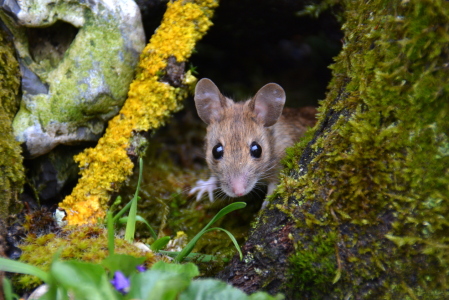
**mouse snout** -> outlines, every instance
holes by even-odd
[[[245,176],[241,175],[242,176],[237,176],[233,178],[232,178],[230,183],[232,191],[235,195],[239,197],[244,195],[247,193],[246,188],[246,183],[247,179]]]

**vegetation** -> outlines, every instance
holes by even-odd
[[[304,265],[313,275],[310,279],[302,278],[303,289],[297,291],[315,299],[329,296],[338,299],[349,296],[369,298],[438,299],[448,297],[449,259],[448,235],[449,220],[449,135],[449,80],[447,74],[447,63],[449,56],[449,4],[445,1],[377,1],[337,1],[343,8],[341,13],[345,34],[344,47],[332,68],[334,76],[326,99],[321,102],[319,123],[285,160],[287,167],[280,189],[285,204],[277,206],[293,217],[296,223],[296,251],[291,260],[291,270],[295,275],[304,277]],[[320,250],[324,245],[328,253],[334,248],[333,257],[310,252]],[[312,288],[303,284],[314,279]],[[293,195],[297,201],[287,201]],[[335,235],[335,240],[323,236]],[[329,275],[333,263],[333,276]]]
[[[23,160],[19,143],[14,138],[12,126],[12,120],[19,106],[19,96],[20,78],[19,65],[14,56],[14,51],[11,42],[7,40],[4,30],[0,29],[0,133],[2,137],[0,144],[0,168],[1,172],[0,181],[0,188],[2,191],[0,198],[0,219],[5,220],[11,214],[15,213],[20,206],[18,199],[20,193],[24,182],[24,169],[22,164]],[[5,225],[0,224],[0,227]]]

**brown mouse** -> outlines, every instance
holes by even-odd
[[[285,154],[285,149],[293,144],[303,135],[307,127],[314,126],[316,109],[312,107],[306,107],[298,109],[284,108],[286,96],[282,87],[275,83],[270,83],[262,87],[254,97],[244,102],[236,102],[222,95],[216,85],[210,79],[204,78],[197,83],[194,99],[199,117],[208,125],[205,139],[206,159],[212,175],[207,181],[199,180],[189,194],[197,194],[198,201],[206,191],[213,202],[213,191],[218,188],[231,197],[239,197],[248,194],[256,185],[262,182],[268,184],[268,191],[267,196],[272,194],[278,182],[278,175],[281,167],[280,160]],[[264,202],[263,207],[268,203]]]

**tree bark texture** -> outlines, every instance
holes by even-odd
[[[332,66],[333,76],[326,99],[321,102],[318,123],[299,144],[288,152],[280,185],[270,207],[261,212],[244,247],[244,260],[236,259],[218,276],[250,293],[260,289],[273,293],[281,292],[291,299],[449,299],[448,281],[449,275],[449,49],[449,1],[388,1],[377,0],[372,1],[332,1],[341,5],[341,15],[345,36],[343,49]]]
[[[19,64],[14,56],[14,49],[10,40],[9,41],[6,34],[0,27],[0,134],[1,138],[0,143],[0,257],[4,257],[8,248],[6,240],[8,218],[18,212],[21,207],[19,200],[19,195],[21,191],[24,180],[24,170],[22,163],[21,149],[19,144],[13,136],[11,122],[18,108],[19,102],[18,96],[20,84]],[[0,300],[3,300],[3,286],[2,279],[4,274],[0,271]]]

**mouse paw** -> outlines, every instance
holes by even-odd
[[[209,197],[209,199],[212,203],[214,201],[213,192],[217,187],[217,179],[213,176],[208,179],[209,180],[203,181],[205,180],[199,180],[196,182],[196,186],[191,189],[189,193],[189,195],[193,195],[193,194],[197,193],[196,200],[197,201],[198,201],[202,198],[203,194],[207,192]]]

